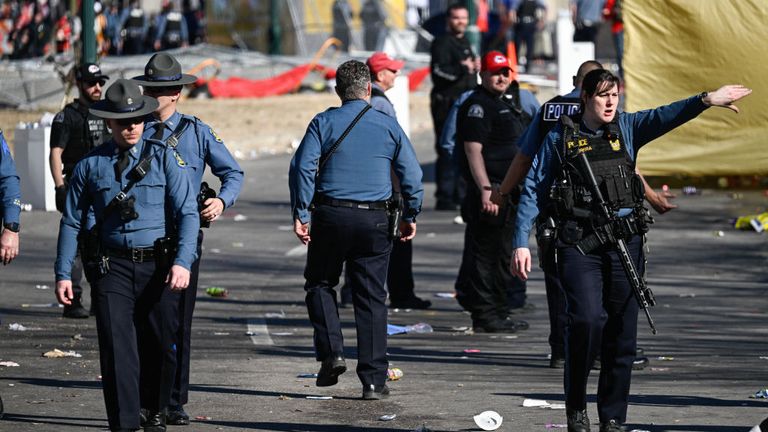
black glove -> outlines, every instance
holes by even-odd
[[[65,207],[67,191],[65,185],[60,185],[62,186],[55,187],[55,201],[56,207],[58,211],[63,213]]]

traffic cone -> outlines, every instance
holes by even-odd
[[[517,80],[518,76],[518,72],[517,55],[515,46],[513,42],[507,42],[507,57],[509,61],[511,70],[512,70],[510,78],[513,80]]]

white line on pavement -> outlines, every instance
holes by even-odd
[[[265,319],[249,319],[247,322],[247,333],[250,337],[254,345],[273,345],[274,343],[270,336],[267,325]]]
[[[285,254],[286,257],[296,257],[306,255],[308,250],[308,247],[304,245],[299,245],[287,251]]]

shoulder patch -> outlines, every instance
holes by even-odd
[[[186,167],[187,164],[182,157],[179,152],[174,149],[172,152],[178,166],[181,167]]]
[[[55,116],[52,121],[54,123],[63,123],[64,119],[64,111],[59,111]]]
[[[208,129],[211,135],[212,135],[216,142],[222,143],[223,142],[222,140],[213,129],[209,127]]]
[[[484,118],[484,110],[482,106],[478,104],[474,104],[469,107],[467,114],[467,117],[482,118]]]

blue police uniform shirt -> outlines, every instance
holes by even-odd
[[[412,222],[420,211],[423,198],[422,172],[411,143],[394,118],[373,109],[364,115],[324,166],[316,186],[315,176],[321,155],[328,151],[357,115],[368,103],[364,100],[344,101],[341,107],[329,109],[313,118],[290,164],[289,183],[293,217],[307,224],[310,220],[309,207],[316,192],[335,199],[363,202],[385,201],[392,196],[392,169],[400,181],[400,188],[405,200],[403,220]]]
[[[372,108],[384,113],[391,117],[396,118],[396,113],[393,104],[385,97],[372,95],[371,98],[370,104]],[[372,87],[384,92],[383,88],[381,88],[377,83],[372,83]]]
[[[2,130],[0,130],[0,200],[2,203],[2,218],[5,223],[20,223],[21,204],[20,179],[17,173],[15,165]]]
[[[155,240],[167,235],[166,228],[168,221],[175,225],[178,238],[178,251],[174,263],[189,270],[196,257],[197,233],[200,227],[196,201],[197,191],[193,188],[184,160],[172,149],[164,147],[159,141],[142,140],[128,150],[130,156],[128,165],[117,180],[115,168],[120,152],[115,141],[111,140],[95,149],[76,165],[71,179],[60,227],[55,268],[56,280],[70,280],[72,264],[76,254],[78,234],[82,227],[83,213],[92,207],[96,218],[101,219],[106,206],[128,183],[127,176],[140,159],[145,145],[152,145],[151,151],[154,156],[148,174],[131,188],[128,195],[135,197],[135,209],[140,217],[129,222],[123,222],[118,211],[114,211],[102,222],[100,237],[103,247],[124,249],[153,247]],[[174,220],[167,221],[167,210]]]
[[[211,127],[195,117],[175,112],[164,122],[160,122],[150,115],[145,123],[144,140],[153,136],[158,125],[162,124],[164,128],[162,139],[164,142],[172,135],[182,118],[185,118],[192,122],[179,139],[176,149],[181,155],[183,159],[192,170],[188,172],[197,193],[202,182],[206,165],[210,166],[212,174],[221,180],[221,189],[216,197],[223,199],[226,209],[234,205],[243,185],[244,173],[221,139]]]
[[[563,124],[559,124],[546,136],[535,158],[525,180],[518,208],[515,233],[513,240],[513,248],[528,247],[529,235],[535,219],[548,198],[548,192],[556,175],[562,169],[556,151],[556,146],[562,144]],[[693,96],[658,108],[631,113],[618,112],[618,122],[626,149],[632,160],[636,159],[637,153],[642,146],[696,117],[708,107],[702,101],[700,96]],[[582,122],[579,131],[589,137],[603,133],[591,131]]]
[[[475,89],[462,93],[451,108],[444,124],[438,144],[439,148],[444,151],[447,155],[453,157],[456,143],[456,135],[458,111],[462,104],[474,93]],[[532,116],[536,115],[539,108],[539,103],[535,96],[529,91],[524,89],[520,89],[520,97],[521,107],[523,111]]]

